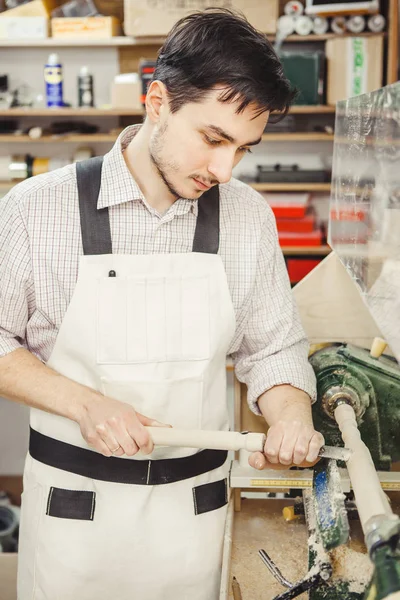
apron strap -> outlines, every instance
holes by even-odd
[[[213,186],[211,189],[204,193],[198,201],[198,214],[192,252],[200,252],[213,254],[217,254],[219,247],[220,225],[220,198],[218,186]]]
[[[101,182],[101,176],[103,157],[96,157],[91,159],[78,162],[76,166],[77,185],[78,191],[82,240],[84,255],[112,254],[112,246],[108,207],[97,210],[97,203]]]
[[[96,157],[88,160],[81,161],[76,164],[76,172],[80,214],[81,231],[84,255],[112,254],[112,244],[108,208],[97,209],[97,202],[100,189],[103,157]],[[198,213],[192,251],[204,253],[217,254],[219,247],[220,225],[220,215],[219,186],[215,186],[202,195],[198,203]]]

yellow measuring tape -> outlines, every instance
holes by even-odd
[[[279,480],[265,479],[251,479],[250,483],[252,487],[282,488],[299,488],[299,489],[312,487],[312,480],[300,480],[292,479],[294,480],[284,479]],[[392,491],[400,491],[400,482],[388,482],[382,481],[381,486],[383,490]]]

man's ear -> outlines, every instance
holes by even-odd
[[[162,115],[168,107],[168,101],[166,87],[160,80],[156,80],[151,82],[146,95],[145,105],[147,117],[149,118],[152,123],[157,123]]]

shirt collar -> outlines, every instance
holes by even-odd
[[[120,134],[111,150],[104,157],[102,171],[100,192],[98,198],[97,209],[114,206],[131,201],[142,201],[147,207],[147,203],[139,187],[128,168],[123,157],[123,152],[140,129],[141,125],[133,125],[124,129]],[[196,217],[198,213],[198,204],[197,200],[193,200],[180,198],[173,204],[169,210],[173,210],[175,215],[182,215],[191,210]]]
[[[134,125],[128,127],[122,131],[111,150],[104,157],[102,171],[100,192],[98,197],[97,208],[100,209],[113,206],[134,200],[143,200],[143,196],[140,189],[129,170],[123,157],[123,152],[140,128],[140,125]]]

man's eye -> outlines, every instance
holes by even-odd
[[[243,153],[252,153],[252,150],[248,147],[243,147],[238,149],[238,152]]]
[[[209,144],[212,145],[218,145],[222,142],[220,140],[216,140],[208,137],[209,136],[204,136],[205,141]]]

